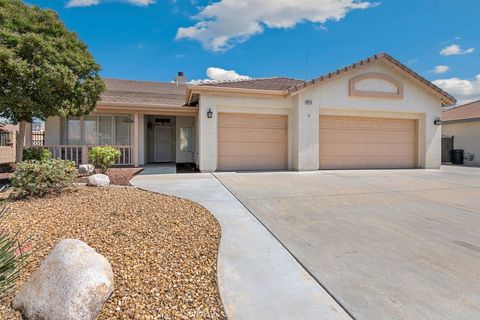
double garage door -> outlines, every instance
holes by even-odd
[[[386,168],[412,168],[416,167],[417,131],[415,120],[353,117],[320,116],[319,142],[319,155],[320,169],[363,169]],[[220,113],[218,127],[218,169],[223,171],[244,170],[286,170],[288,166],[288,116],[251,114],[234,114]]]
[[[351,117],[340,117],[320,116],[319,145],[320,169],[377,169],[400,168],[414,168],[416,164],[416,149],[417,133],[416,120]]]

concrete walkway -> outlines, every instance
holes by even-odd
[[[313,319],[317,320],[332,319],[352,319],[290,254],[236,198],[212,174],[152,175],[143,173],[132,180],[131,184],[139,188],[189,199],[203,205],[217,218],[222,228],[222,237],[220,245],[218,263],[218,278],[220,293],[228,319],[260,319],[265,320],[300,319],[304,320]]]

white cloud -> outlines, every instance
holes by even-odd
[[[461,79],[457,77],[445,79],[440,79],[433,81],[434,84],[440,87],[457,98],[458,104],[462,104],[467,103],[471,101],[480,100],[480,74],[471,80],[467,79]]]
[[[97,5],[105,1],[101,0],[71,0],[67,3],[67,7],[84,7]],[[134,5],[143,6],[147,6],[154,3],[156,1],[154,0],[124,0],[120,1],[123,2]]]
[[[247,80],[252,78],[250,77],[245,75],[241,75],[236,72],[237,71],[231,70],[226,70],[221,68],[213,67],[209,67],[206,72],[206,74],[208,78],[207,79],[199,80],[193,80],[188,83],[193,84],[201,84],[202,82],[221,81],[230,81]]]
[[[350,10],[365,9],[378,5],[376,2],[368,2],[361,0],[241,0],[221,0],[203,8],[194,18],[198,21],[194,26],[178,28],[176,39],[192,39],[200,41],[205,48],[214,51],[226,51],[238,43],[244,42],[252,36],[263,32],[264,28],[293,28],[298,24],[305,21],[322,24],[330,20],[338,21],[344,18]]]
[[[430,71],[431,72],[432,72],[436,74],[442,74],[448,72],[450,69],[450,67],[443,65],[438,65],[434,67],[435,68]]]
[[[472,53],[475,51],[475,48],[462,49],[461,46],[460,46],[456,44],[452,44],[452,45],[446,47],[442,49],[441,48],[440,54],[444,56],[459,55],[471,54]]]

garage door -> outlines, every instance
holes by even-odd
[[[362,169],[385,168],[414,168],[416,164],[416,151],[417,132],[415,120],[373,118],[320,116],[320,123],[319,137],[320,145],[320,169]]]
[[[218,154],[219,152],[218,164],[219,170],[272,170],[287,169],[288,139],[288,132],[287,116],[248,114],[223,114],[219,114],[218,135]]]

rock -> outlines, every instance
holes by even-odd
[[[87,185],[93,186],[102,187],[106,186],[110,184],[110,180],[108,176],[103,174],[95,174],[88,177],[88,181]]]
[[[30,279],[13,298],[13,308],[21,312],[26,319],[33,320],[92,320],[96,318],[105,302],[112,294],[114,287],[114,277],[109,261],[82,241],[73,239],[64,239],[57,244]]]
[[[89,164],[84,164],[79,166],[78,171],[79,174],[87,174],[89,175],[94,173],[95,169],[95,167],[93,165]]]

